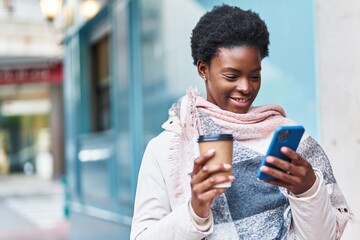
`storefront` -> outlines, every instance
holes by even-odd
[[[137,175],[144,149],[148,141],[161,131],[161,125],[167,118],[167,111],[173,101],[183,95],[188,86],[197,86],[202,93],[204,88],[192,63],[190,51],[190,38],[192,29],[201,15],[219,1],[173,0],[115,0],[111,1],[98,1],[102,4],[98,13],[90,19],[75,15],[74,20],[65,30],[64,77],[64,85],[65,157],[67,165],[67,177],[72,239],[128,239],[130,228]],[[270,58],[263,60],[263,87],[256,104],[277,103],[283,105],[289,116],[304,125],[308,131],[315,135],[317,130],[315,111],[316,105],[316,87],[313,2],[309,1],[293,3],[289,3],[284,0],[276,3],[259,1],[241,1],[241,7],[259,12],[268,24],[271,35]],[[80,3],[71,5],[76,12]],[[239,1],[227,1],[227,3],[239,5]]]
[[[0,174],[35,174],[42,178],[50,180],[58,180],[64,173],[63,139],[62,86],[63,77],[62,50],[61,40],[63,32],[53,24],[46,21],[42,16],[38,0],[22,0],[12,1],[8,0],[0,3],[0,111]]]
[[[2,63],[0,67],[0,135],[1,173],[6,174],[17,173],[36,174],[40,177],[47,179],[58,178],[64,174],[63,146],[61,137],[62,127],[62,82],[63,76],[61,60],[47,59],[32,59],[26,63],[18,60],[14,63]]]

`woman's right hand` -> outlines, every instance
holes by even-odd
[[[214,185],[231,181],[232,182],[235,178],[232,176],[209,176],[214,173],[225,172],[229,170],[232,166],[228,164],[213,164],[205,166],[203,165],[215,155],[215,151],[216,150],[212,149],[204,153],[195,160],[192,174],[191,183],[192,196],[191,200],[191,204],[194,211],[199,217],[205,218],[209,216],[210,212],[210,207],[215,197],[225,192],[227,188],[214,188]]]

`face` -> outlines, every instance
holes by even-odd
[[[261,56],[259,51],[255,47],[241,46],[242,47],[226,48],[220,48],[217,55],[212,59],[210,65],[199,61],[197,66],[200,76],[205,79],[206,88],[208,101],[218,106],[222,109],[236,113],[247,113],[249,109],[256,97],[259,91],[261,83]]]

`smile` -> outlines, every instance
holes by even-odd
[[[251,98],[234,98],[230,97],[231,99],[237,102],[242,103],[248,102]]]

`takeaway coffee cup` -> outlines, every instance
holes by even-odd
[[[215,155],[205,163],[205,165],[216,164],[228,164],[232,165],[233,153],[233,138],[232,134],[218,134],[214,135],[200,135],[198,139],[199,149],[201,154],[211,149],[215,149]],[[231,186],[231,182],[227,182],[213,186],[219,188],[227,188]],[[217,173],[213,175],[215,176],[222,175],[229,176],[233,173],[231,169],[226,172]]]

